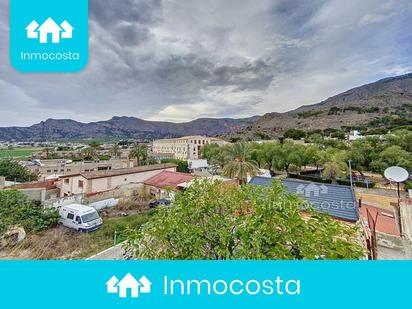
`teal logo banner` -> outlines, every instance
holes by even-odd
[[[373,262],[369,261],[181,261],[9,261],[2,261],[0,265],[1,280],[0,285],[1,307],[6,308],[117,308],[258,308],[380,308],[407,307],[410,302],[410,279],[412,275],[412,261]]]
[[[10,56],[11,62],[15,69],[22,72],[77,72],[83,69],[88,63],[88,0],[35,0],[31,1],[23,0],[10,0]]]

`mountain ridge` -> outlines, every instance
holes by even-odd
[[[163,121],[151,121],[129,116],[115,116],[108,120],[84,123],[69,119],[49,119],[28,127],[0,127],[0,140],[7,141],[36,141],[70,139],[103,138],[131,138],[145,140],[149,140],[157,138],[178,137],[186,135],[198,135],[221,136],[231,139],[238,138],[252,140],[262,138],[266,139],[278,137],[291,127],[309,131],[329,129],[393,126],[400,125],[412,125],[412,73],[402,75],[382,79],[375,82],[353,88],[315,104],[302,106],[294,110],[284,113],[272,112],[264,115],[238,119],[232,118],[200,118],[188,122],[178,123]]]
[[[116,138],[133,138],[140,139],[172,137],[177,137],[187,135],[218,135],[238,130],[256,121],[258,116],[238,119],[230,118],[200,118],[189,122],[177,123],[162,121],[148,121],[136,117],[124,116],[115,116],[108,120],[86,123],[80,122],[70,119],[53,119],[51,118],[28,127],[0,127],[0,140],[9,141],[13,140],[20,141],[36,141],[43,140],[101,138],[111,137]]]

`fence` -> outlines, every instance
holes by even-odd
[[[294,174],[292,173],[288,175],[290,178],[297,179],[314,182],[331,184],[333,180],[325,179],[324,179],[320,177],[306,175]],[[377,184],[373,182],[370,182],[367,184],[361,181],[353,181],[353,185],[356,187],[365,188],[374,188]],[[350,186],[350,180],[342,179],[337,179],[337,184],[346,186]]]
[[[46,208],[58,208],[72,204],[83,204],[84,200],[84,196],[81,194],[77,195],[76,195],[60,198],[52,199],[44,201],[43,206]]]

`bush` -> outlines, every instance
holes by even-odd
[[[16,226],[22,227],[28,232],[39,232],[57,224],[59,217],[59,215],[57,211],[53,209],[45,209],[37,205],[24,194],[15,190],[4,190],[0,192],[0,234],[5,232],[9,228]]]
[[[376,183],[372,182],[370,182],[367,186],[365,182],[359,181],[353,181],[353,185],[356,187],[363,188],[374,188],[376,185]],[[350,180],[338,179],[337,182],[339,185],[350,186]]]
[[[306,137],[306,132],[302,130],[294,128],[287,130],[284,135],[285,138],[291,138],[289,139],[299,140]]]
[[[295,174],[291,174],[293,173],[289,174],[289,177],[293,179],[305,180],[306,181],[317,182],[322,183],[331,184],[332,181],[328,179],[320,178],[322,177],[310,176]]]
[[[33,174],[30,170],[23,166],[19,164],[19,162],[12,160],[6,159],[8,160],[0,160],[0,176],[3,176],[7,179],[5,180],[21,182],[37,181],[38,177],[38,175],[34,173]]]
[[[405,181],[404,188],[405,191],[412,190],[412,181],[407,181],[406,183]]]
[[[177,172],[188,173],[189,171],[188,165],[187,161],[185,161],[174,159],[163,159],[165,160],[161,160],[162,165],[163,164],[168,163],[176,164],[177,166]]]
[[[103,156],[99,156],[99,160],[102,161],[108,161],[112,158],[108,155],[101,155]]]

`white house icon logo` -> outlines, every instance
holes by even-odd
[[[116,276],[112,276],[106,283],[107,289],[107,293],[118,294],[120,298],[128,298],[128,291],[131,298],[138,298],[140,293],[147,294],[151,292],[151,287],[152,283],[148,279],[146,276],[142,276],[139,280],[136,280],[129,272],[123,279],[119,280]]]
[[[326,194],[328,193],[328,189],[327,186],[323,185],[319,186],[313,183],[311,183],[307,185],[303,185],[303,184],[298,186],[296,192],[299,194],[305,195],[307,197],[311,197],[313,193],[314,198],[315,197],[319,197],[322,194]]]
[[[51,40],[53,44],[59,44],[61,39],[71,39],[73,36],[73,32],[74,28],[72,26],[69,22],[65,20],[59,25],[50,17],[40,26],[34,19],[26,28],[27,36],[28,39],[39,39],[41,44],[47,44],[49,40],[49,36],[51,36]]]

